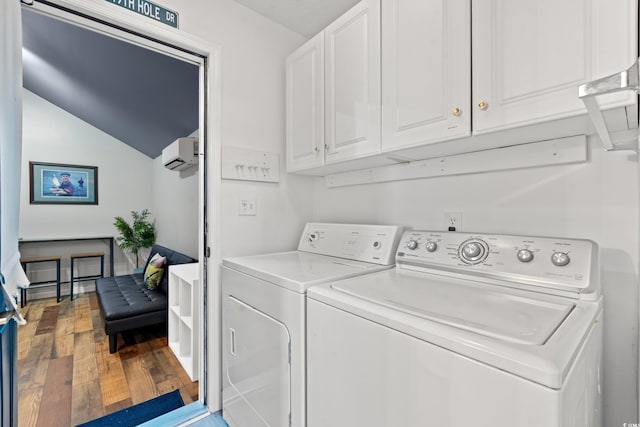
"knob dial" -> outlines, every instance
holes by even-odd
[[[381,241],[374,241],[373,244],[373,248],[376,249],[380,249],[382,245]]]
[[[470,242],[472,243],[467,243],[463,248],[463,256],[468,259],[476,258],[483,253],[483,248],[476,242]]]
[[[533,260],[534,256],[532,251],[528,249],[520,249],[517,253],[517,257],[520,262],[527,263]]]
[[[425,246],[427,251],[430,252],[435,252],[437,248],[437,243],[432,241],[428,241]]]
[[[459,249],[459,255],[462,261],[468,264],[477,264],[483,261],[488,255],[488,245],[483,241],[478,239],[474,239],[462,243]]]
[[[407,242],[406,247],[411,250],[413,250],[417,249],[418,245],[418,242],[415,240],[412,239]]]
[[[570,262],[570,258],[567,253],[561,252],[554,252],[552,255],[551,259],[552,263],[556,266],[565,266],[569,264]]]
[[[316,242],[319,238],[319,234],[321,234],[317,231],[309,234],[308,239],[309,242],[312,243]]]

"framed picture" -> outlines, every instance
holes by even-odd
[[[98,167],[88,166],[48,163],[30,162],[30,204],[79,204],[98,205]]]

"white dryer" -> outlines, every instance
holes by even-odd
[[[395,269],[318,286],[308,290],[307,319],[308,427],[470,426],[479,427],[598,427],[602,424],[601,368],[602,364],[602,304],[597,269],[597,246],[592,241],[498,235],[411,231],[404,234],[397,253]]]
[[[305,228],[296,251],[224,259],[222,271],[223,385],[223,417],[231,427],[302,427],[306,425],[305,369],[306,291],[310,286],[380,271],[392,268],[396,249],[403,230],[396,226],[358,225],[308,223]]]

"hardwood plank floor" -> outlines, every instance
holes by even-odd
[[[191,381],[167,345],[166,329],[164,325],[139,329],[118,337],[120,350],[114,354],[109,354],[107,337],[104,333],[95,293],[81,294],[71,302],[67,297],[57,304],[55,298],[29,301],[23,312],[28,324],[19,328],[18,335],[19,405],[19,423],[20,427],[43,426],[51,427],[64,426],[73,426],[144,401],[178,388],[185,403],[189,403],[198,399],[198,383]]]

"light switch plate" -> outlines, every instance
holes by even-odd
[[[238,210],[238,214],[242,216],[255,216],[257,212],[257,208],[255,199],[243,198],[239,200]]]

